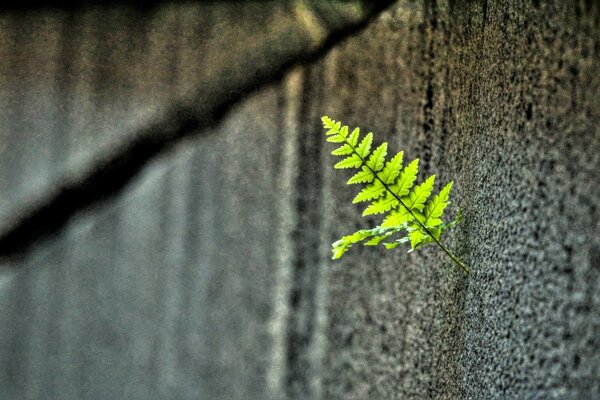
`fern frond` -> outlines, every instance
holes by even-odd
[[[334,167],[336,169],[341,169],[356,168],[360,167],[363,163],[362,160],[358,154],[355,153],[341,161],[335,164]]]
[[[400,174],[402,166],[403,158],[403,151],[398,152],[391,160],[386,163],[381,174],[381,178],[384,183],[390,185],[394,183],[396,179]],[[387,143],[385,143],[385,144],[387,148]]]
[[[380,171],[383,167],[385,161],[385,157],[387,153],[387,143],[383,142],[371,155],[368,160],[366,164],[368,168],[374,172]]]
[[[364,183],[368,183],[372,182],[375,177],[375,175],[371,169],[369,169],[366,165],[362,167],[362,170],[357,173],[349,179],[347,183],[350,184]]]
[[[382,222],[381,227],[387,228],[397,226],[406,223],[412,219],[406,208],[401,207],[397,210],[394,210],[387,215]]]
[[[435,227],[442,224],[442,220],[441,217],[445,208],[447,207],[449,195],[454,181],[450,181],[442,190],[429,201],[425,209],[424,216],[425,214],[425,222],[427,226]]]
[[[390,249],[392,249],[400,245],[411,241],[409,236],[403,236],[403,237],[396,239],[392,242],[391,243],[389,242],[384,243],[385,248],[389,250]]]
[[[387,192],[385,187],[380,180],[375,180],[373,183],[366,186],[357,195],[353,200],[353,203],[357,203],[371,200],[376,199]]]
[[[420,229],[416,229],[409,232],[409,236],[412,250],[416,249],[417,247],[422,241],[426,235],[427,234],[423,233]]]
[[[385,213],[398,206],[399,202],[397,198],[393,196],[390,192],[385,192],[385,196],[374,201],[363,212],[362,216]]]
[[[328,135],[337,134],[338,133],[341,126],[341,122],[337,122],[330,118],[326,116],[322,116],[322,120],[324,127],[329,130],[325,134]]]
[[[409,192],[409,191],[417,177],[418,169],[419,159],[417,158],[410,163],[405,167],[397,180],[390,186],[390,190],[396,195],[400,197],[406,196]]]
[[[391,235],[393,234],[393,232],[389,232],[383,235],[376,236],[372,238],[368,241],[363,244],[366,246],[376,246]]]
[[[370,131],[363,139],[360,144],[356,147],[356,153],[361,159],[365,159],[370,153],[371,146],[373,141],[373,135]]]
[[[359,128],[355,128],[350,135],[349,139],[348,137],[348,142],[352,147],[356,147],[358,143],[359,135],[360,137],[360,130]]]
[[[435,179],[435,175],[431,175],[426,181],[416,187],[409,195],[406,199],[403,199],[404,204],[411,210],[417,210],[422,211],[424,207],[424,203],[430,195],[432,191]]]
[[[337,169],[346,169],[355,168],[359,170],[348,180],[347,184],[366,184],[353,199],[353,203],[371,201],[363,212],[363,216],[378,214],[385,214],[381,225],[369,230],[361,230],[345,236],[332,244],[333,259],[338,259],[355,244],[364,241],[363,245],[374,246],[382,243],[388,250],[410,241],[411,251],[428,243],[435,243],[458,265],[468,274],[468,268],[465,263],[452,253],[441,243],[440,238],[443,232],[457,224],[461,217],[460,209],[455,219],[447,224],[442,221],[443,213],[449,203],[449,196],[454,181],[449,183],[430,199],[435,182],[435,175],[431,175],[424,181],[413,188],[418,172],[419,158],[415,159],[403,168],[404,153],[400,151],[386,162],[388,145],[385,141],[373,150],[373,135],[371,131],[360,140],[360,128],[354,128],[351,133],[349,127],[324,115],[322,119],[328,142],[340,144],[331,154],[345,157],[333,166]],[[393,239],[394,235],[402,231],[407,232],[403,237]]]
[[[332,135],[326,138],[328,142],[337,143],[343,143],[345,140],[345,138],[337,133],[336,133]]]
[[[369,230],[360,230],[348,235],[344,236],[332,244],[333,255],[332,259],[338,259],[355,244],[370,238],[370,239],[363,244],[369,246],[375,245],[395,233],[401,229],[397,227],[393,228],[385,228],[377,227]]]
[[[332,151],[331,154],[334,155],[342,156],[343,155],[348,155],[353,153],[353,148],[349,144],[345,144],[343,145],[337,149]]]

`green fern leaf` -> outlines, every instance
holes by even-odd
[[[360,171],[350,178],[347,183],[350,184],[364,183],[368,183],[372,182],[375,177],[373,172],[366,166],[363,166],[361,171]]]
[[[424,222],[426,226],[431,227],[435,227],[441,225],[442,221],[441,217],[445,208],[447,207],[449,195],[454,181],[450,181],[443,189],[428,202],[424,212],[425,218]]]
[[[394,242],[389,243],[384,243],[384,245],[386,248],[387,249],[392,249],[400,245],[411,241],[409,236],[405,236],[394,240]]]
[[[370,202],[364,211],[363,216],[375,214],[385,214],[381,225],[371,229],[358,231],[343,237],[332,244],[332,258],[337,259],[341,257],[355,244],[361,242],[367,246],[384,245],[386,249],[392,249],[404,243],[410,243],[410,252],[428,243],[436,243],[459,266],[468,274],[468,266],[441,243],[440,238],[444,232],[457,224],[462,216],[460,209],[452,222],[446,223],[442,220],[443,214],[449,202],[449,197],[453,182],[450,182],[437,194],[430,199],[435,181],[435,175],[431,175],[423,182],[414,187],[418,172],[419,158],[414,160],[402,169],[404,153],[399,152],[386,162],[385,158],[388,150],[388,144],[384,142],[372,151],[373,141],[373,133],[368,133],[359,143],[360,129],[355,127],[350,134],[348,126],[342,126],[340,122],[325,116],[321,119],[326,130],[327,141],[342,144],[332,152],[332,155],[345,157],[333,166],[337,169],[355,168],[359,170],[348,180],[348,184],[366,184],[353,199],[353,203]],[[400,232],[406,233],[399,238],[393,236]]]
[[[429,234],[425,234],[421,231],[417,231],[421,234],[409,234],[409,238],[411,243],[411,249],[408,251],[409,253],[428,243],[433,243],[434,239]],[[438,241],[439,239],[440,233],[434,229],[429,231],[434,235]]]
[[[348,126],[344,126],[340,129],[339,134],[339,135],[346,139],[348,135]]]
[[[397,227],[409,222],[412,218],[408,212],[404,207],[401,207],[397,210],[393,210],[386,216],[381,225],[382,228],[386,228]]]
[[[357,168],[361,166],[362,165],[362,161],[360,157],[355,153],[350,156],[335,164],[334,167],[336,169],[340,169]]]
[[[321,119],[323,123],[324,128],[329,129],[326,131],[326,135],[330,135],[336,133],[337,133],[337,131],[334,127],[336,123],[334,120],[324,115]]]
[[[357,146],[360,133],[360,129],[359,128],[355,128],[350,135],[347,140],[349,144],[353,147],[355,147]]]
[[[398,199],[390,193],[386,192],[384,197],[380,198],[367,207],[364,211],[362,215],[364,216],[383,213],[390,211],[393,208],[398,207],[399,203]]]
[[[352,245],[361,241],[372,235],[368,230],[360,230],[350,235],[344,236],[337,241],[332,244],[332,259],[339,259],[345,252],[349,250]]]
[[[369,158],[367,162],[367,166],[376,172],[382,169],[385,161],[385,157],[387,154],[387,143],[383,142],[381,145],[376,148]]]
[[[412,217],[413,217],[413,222],[416,221],[420,222],[423,224],[424,224],[425,218],[424,214],[416,209],[412,209],[410,212]],[[418,223],[415,222],[415,225],[419,227]]]
[[[352,147],[348,144],[344,144],[344,145],[335,150],[331,152],[332,155],[336,155],[339,156],[352,154],[354,151]]]
[[[436,228],[430,228],[429,230],[433,237],[434,237],[438,240],[439,240],[442,232],[442,229],[438,227]],[[430,237],[428,237],[426,241],[427,242],[431,242],[434,240]]]
[[[342,245],[336,245],[336,243],[335,242],[332,246],[332,259],[334,260],[339,259],[349,250],[350,246]]]
[[[347,244],[352,244],[357,243],[361,241],[370,236],[371,236],[371,234],[370,230],[360,230],[355,232],[350,235],[344,236],[342,239],[343,242]]]
[[[417,229],[410,232],[409,233],[410,243],[413,250],[420,244],[425,237],[425,234],[420,231],[422,230]]]
[[[403,157],[403,152],[401,151],[395,155],[392,159],[385,164],[385,167],[379,176],[385,184],[393,184],[400,173],[402,167]],[[373,153],[375,154],[377,150]],[[386,145],[387,148],[387,142]]]
[[[326,135],[338,134],[340,130],[341,126],[341,122],[337,122],[331,119],[326,119],[328,120],[323,119],[324,125],[328,130],[326,133]]]
[[[373,139],[373,135],[370,131],[363,139],[356,149],[356,153],[363,159],[365,159],[370,153],[370,151]]]
[[[394,185],[391,186],[390,189],[393,193],[399,197],[407,196],[411,187],[412,187],[418,173],[418,169],[419,159],[417,158],[410,163],[405,167]]]
[[[353,200],[353,203],[357,203],[371,200],[375,199],[379,197],[385,193],[386,189],[380,181],[378,179],[371,184],[364,187]]]
[[[425,202],[432,192],[433,186],[435,179],[435,175],[431,175],[426,181],[416,187],[406,198],[406,200],[403,199],[404,202],[409,209],[422,211],[424,207]]]
[[[393,232],[389,232],[383,235],[376,236],[363,244],[366,246],[376,246],[391,235],[393,234]]]
[[[327,141],[329,142],[336,143],[342,143],[346,140],[338,133],[327,137]]]
[[[332,259],[338,259],[355,244],[369,238],[373,238],[363,244],[370,246],[377,244],[382,240],[390,236],[399,230],[398,228],[386,229],[378,227],[368,230],[360,230],[348,235],[344,236],[340,239],[332,244]]]

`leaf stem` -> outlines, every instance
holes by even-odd
[[[439,240],[431,232],[414,214],[410,208],[406,206],[406,205],[398,195],[394,193],[386,183],[379,177],[378,173],[371,168],[363,157],[357,152],[355,147],[344,137],[344,141],[360,159],[363,165],[367,167],[372,172],[375,177],[384,187],[389,193],[397,199],[400,205],[406,209],[413,219],[432,239],[463,271],[468,276],[470,272],[468,266],[457,256],[452,252]]]

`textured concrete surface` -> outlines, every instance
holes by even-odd
[[[219,399],[590,399],[600,398],[600,225],[598,217],[600,154],[600,77],[600,6],[592,2],[399,1],[365,30],[334,46],[323,58],[250,96],[219,123],[175,143],[170,150],[149,159],[123,190],[85,210],[48,240],[38,242],[0,274],[0,365],[0,392],[8,399],[198,398]],[[238,14],[225,12],[218,2],[209,26],[224,34],[197,41],[181,21],[196,20],[199,6],[168,4],[138,21],[119,11],[130,8],[94,8],[83,13],[90,22],[107,13],[147,39],[160,68],[152,72],[122,50],[118,63],[92,49],[113,53],[120,46],[74,35],[81,47],[92,46],[64,74],[72,78],[52,78],[63,62],[56,61],[52,70],[39,70],[29,60],[45,59],[57,25],[52,19],[68,16],[61,11],[2,15],[2,31],[22,35],[49,30],[26,46],[3,43],[0,72],[2,144],[2,212],[9,217],[30,197],[47,195],[46,189],[105,155],[154,118],[161,118],[163,108],[191,111],[193,85],[202,85],[203,67],[217,79],[211,97],[223,99],[237,79],[246,80],[249,66],[273,64],[251,59],[228,72],[225,57],[244,57],[228,54],[218,44],[241,40],[239,47],[260,58],[260,44],[280,43],[284,52],[295,46],[287,31],[270,31],[258,22],[247,36],[225,24]],[[361,127],[413,158],[421,156],[422,175],[435,172],[440,180],[456,180],[451,213],[463,206],[465,221],[445,239],[469,263],[473,272],[467,279],[433,247],[413,254],[355,247],[341,262],[329,262],[329,243],[364,224],[343,171],[334,171],[318,118],[323,113]],[[313,2],[323,24],[335,30],[338,22],[322,8],[341,6],[332,2]],[[197,54],[191,58],[160,58],[178,37],[177,54]],[[213,46],[214,61],[198,60],[197,46]],[[37,82],[58,82],[60,92],[35,91]],[[285,12],[288,3],[265,5],[265,13]],[[84,67],[102,73],[93,79],[75,70]],[[102,25],[77,23],[71,26],[94,30]],[[174,64],[179,77],[168,78]],[[28,24],[32,32],[14,28]]]
[[[335,49],[328,58],[330,82],[323,112],[373,131],[413,157],[421,156],[423,169],[444,179],[455,179],[455,208],[462,205],[466,219],[447,241],[471,264],[472,275],[466,280],[434,249],[410,255],[361,248],[352,259],[333,264],[329,278],[329,347],[326,364],[326,398],[345,399],[388,398],[551,399],[591,399],[600,397],[600,296],[600,226],[598,216],[600,153],[599,115],[600,12],[596,2],[451,2],[429,1],[422,6],[416,2],[401,2],[360,36]],[[351,232],[360,222],[358,211],[348,205],[352,195],[344,186],[342,174],[327,172],[332,195],[326,202],[335,213],[332,239],[344,232]]]

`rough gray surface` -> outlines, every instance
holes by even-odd
[[[3,287],[0,300],[0,320],[11,322],[0,324],[0,387],[4,399],[260,399],[277,398],[282,386],[278,372],[282,348],[281,310],[275,310],[279,274],[285,275],[286,260],[273,249],[273,242],[289,235],[287,202],[279,197],[282,169],[273,168],[285,138],[271,134],[280,129],[280,93],[273,87],[254,98],[215,132],[207,133],[199,143],[184,142],[171,153],[148,165],[147,171],[123,194],[102,208],[95,209],[73,222],[57,237],[38,247]],[[254,111],[269,111],[271,118]],[[247,152],[251,139],[253,152]]]
[[[91,202],[104,192],[117,190],[152,157],[174,142],[202,128],[211,128],[232,105],[262,85],[279,79],[290,66],[309,60],[340,38],[357,29],[391,0],[376,3],[357,1],[332,1],[165,3],[146,8],[130,4],[86,5],[73,10],[44,8],[0,13],[0,121],[2,128],[0,154],[0,191],[6,193],[0,200],[0,252],[29,240],[41,225],[61,225],[51,219],[65,220],[70,216],[68,210]],[[53,210],[42,216],[39,211],[53,202],[57,204]]]
[[[86,211],[47,241],[39,243],[0,277],[0,372],[0,392],[8,399],[154,398],[259,399],[278,398],[373,399],[592,399],[600,397],[600,224],[598,220],[600,153],[600,77],[600,6],[592,2],[400,1],[361,33],[335,47],[321,62],[290,73],[282,83],[267,87],[236,109],[216,128],[200,132],[149,163],[124,192]],[[462,205],[466,219],[446,240],[471,265],[472,273],[467,279],[434,248],[411,254],[366,248],[356,248],[340,262],[328,262],[329,242],[363,225],[342,171],[333,171],[318,117],[323,113],[371,131],[410,158],[421,156],[422,174],[436,172],[439,181],[456,180],[452,211]],[[28,64],[15,78],[1,70],[1,89],[3,140],[0,162],[6,216],[20,206],[12,203],[67,177],[70,165],[85,165],[105,153],[101,143],[137,129],[136,108],[123,111],[115,94],[152,99],[148,116],[176,103],[180,79],[130,80],[137,85],[160,85],[154,92],[115,85],[98,100],[74,83],[105,82],[105,78],[86,79],[82,73],[61,90],[83,96],[72,105],[93,104],[80,115],[62,103],[69,97],[34,97],[36,80],[53,82],[53,72]],[[0,47],[15,66],[47,48],[34,41],[28,46]],[[56,26],[40,18],[3,16],[2,33],[27,20],[34,32]],[[189,17],[190,5],[171,4],[161,11],[172,16],[173,30]],[[161,25],[150,48],[166,49],[177,34]],[[79,62],[96,71],[105,69],[94,49]],[[56,128],[61,118],[80,125],[64,137]],[[182,58],[176,69],[193,71],[206,65]],[[327,26],[337,26],[323,10],[331,2],[314,2]],[[110,12],[139,30],[140,26],[116,10],[100,8],[90,12]],[[212,43],[190,39],[177,50],[194,53],[194,46]],[[212,72],[225,79],[214,88],[227,90],[228,76],[247,77],[240,68],[240,75]],[[227,12],[211,20],[226,33],[227,16]],[[118,62],[125,74],[150,72]],[[80,153],[57,150],[65,140],[70,150],[81,139]],[[247,38],[258,46],[270,40],[259,34]],[[16,132],[27,137],[18,147]]]
[[[442,180],[455,179],[455,202],[465,209],[465,221],[448,240],[470,263],[473,274],[466,280],[434,249],[411,255],[360,249],[352,259],[333,264],[329,279],[329,348],[326,364],[326,399],[398,398],[545,399],[556,398],[591,399],[600,397],[600,357],[598,352],[600,325],[600,226],[598,216],[600,149],[598,78],[600,35],[598,4],[567,2],[450,2],[429,1],[423,5],[404,1],[370,28],[330,54],[335,70],[323,112],[373,131],[413,157],[421,156],[424,171],[437,173]],[[343,187],[343,175],[337,172],[330,177],[333,186],[330,207],[338,218],[333,237],[354,229],[359,222],[358,211],[348,205],[352,194]]]

